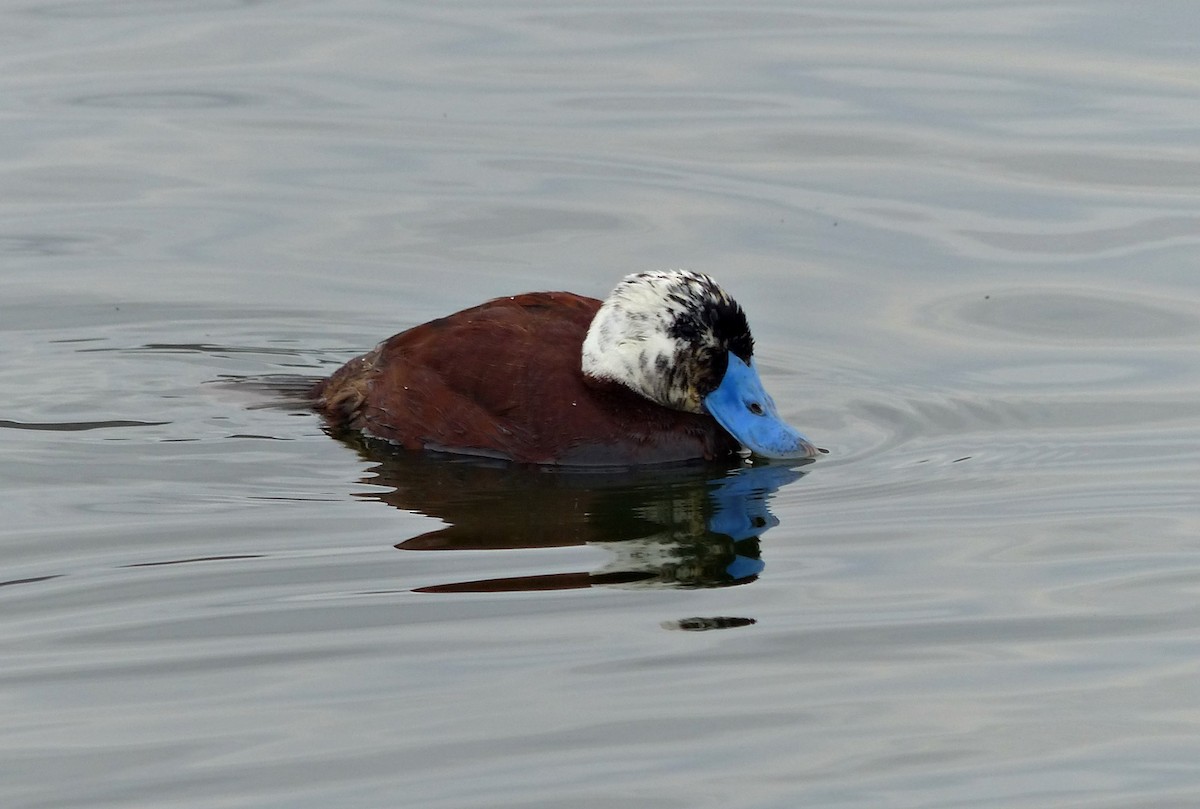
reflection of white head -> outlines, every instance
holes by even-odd
[[[623,279],[604,302],[591,324],[582,349],[582,371],[589,377],[621,383],[649,399],[669,408],[696,413],[704,412],[703,399],[719,385],[725,373],[729,351],[749,362],[754,347],[744,312],[737,303],[708,276],[684,270],[636,273]]]

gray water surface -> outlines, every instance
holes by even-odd
[[[1200,806],[1200,103],[1200,5],[1182,2],[890,2],[628,5],[561,3],[30,2],[0,8],[0,749],[0,804],[6,807],[484,807],[1164,809]],[[499,295],[549,288],[602,296],[628,271],[683,266],[715,275],[749,312],[764,380],[785,417],[831,452],[816,463],[594,478],[381,454],[333,440],[314,416],[253,381],[323,375],[393,332]]]

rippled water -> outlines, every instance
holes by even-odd
[[[6,807],[957,807],[1193,807],[1200,803],[1200,351],[1199,5],[1181,3],[874,2],[639,6],[516,4],[29,2],[0,9],[0,517],[0,802]],[[283,375],[317,377],[395,331],[496,295],[558,287],[602,297],[626,271],[681,265],[715,274],[749,310],[764,377],[784,415],[832,453],[814,464],[613,475],[556,474],[344,446],[277,390]]]

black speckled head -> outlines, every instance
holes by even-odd
[[[594,318],[583,345],[582,367],[586,376],[616,381],[666,407],[696,413],[704,412],[703,399],[719,386],[726,371],[730,353],[749,363],[753,353],[753,341],[743,309],[707,275],[683,270],[638,273],[626,277],[613,291]]]

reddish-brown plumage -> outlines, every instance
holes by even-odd
[[[581,371],[581,346],[601,301],[564,292],[545,292],[498,299],[413,328],[389,338],[370,353],[349,362],[313,390],[317,407],[333,426],[362,432],[413,450],[430,449],[502,457],[520,462],[592,465],[627,465],[728,457],[739,451],[741,445],[709,416],[675,411],[661,406],[620,385],[586,378]]]

